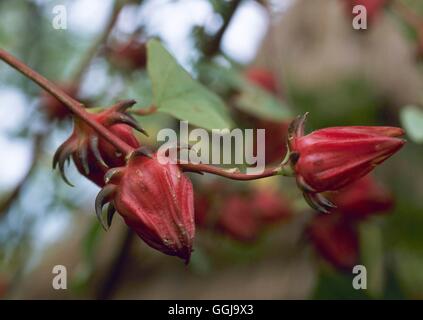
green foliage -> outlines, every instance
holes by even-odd
[[[352,283],[354,275],[352,274],[343,274],[335,272],[332,270],[322,270],[318,280],[318,283],[313,296],[313,299],[358,299],[362,300],[369,299],[369,297],[366,292],[366,290],[357,290],[353,288]]]
[[[386,219],[388,224],[385,229],[390,245],[396,248],[405,248],[409,250],[413,250],[417,252],[421,252],[423,248],[423,234],[421,231],[423,224],[423,211],[421,207],[418,207],[413,204],[407,204],[401,202],[397,204],[397,209],[391,216]]]
[[[259,118],[276,121],[281,121],[290,119],[294,116],[289,107],[285,102],[258,86],[248,81],[239,69],[234,67],[228,68],[214,64],[204,64],[200,66],[201,74],[205,81],[219,94],[224,96],[233,94],[233,102],[236,107],[246,113]]]
[[[374,91],[369,83],[359,77],[351,77],[335,83],[321,85],[317,85],[312,88],[305,88],[292,83],[288,86],[289,99],[291,103],[297,107],[302,113],[310,111],[311,115],[308,120],[313,128],[330,126],[351,125],[375,125],[376,107],[378,107],[378,100]]]
[[[209,129],[220,129],[229,128],[233,125],[225,105],[221,98],[196,81],[183,69],[163,46],[156,40],[150,40],[147,45],[148,59],[148,72],[152,83],[153,99],[154,103],[160,112],[167,113],[179,119],[188,121],[192,124]]]
[[[245,112],[260,118],[271,120],[278,121],[286,120],[292,118],[293,116],[287,105],[257,86],[250,84],[245,81],[243,85],[241,93],[238,96],[236,100],[236,104],[239,109]]]
[[[420,252],[412,251],[405,249],[397,249],[394,254],[394,258],[396,270],[396,275],[400,283],[400,287],[406,292],[408,296],[414,299],[423,299],[423,274],[421,271],[423,268],[423,254]]]
[[[150,80],[145,72],[139,72],[134,75],[127,83],[127,89],[126,96],[130,97],[136,100],[137,104],[132,107],[133,110],[148,107],[153,103],[152,88]]]

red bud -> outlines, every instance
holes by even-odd
[[[337,190],[362,177],[374,169],[376,165],[380,164],[391,156],[403,146],[406,141],[396,138],[404,133],[403,129],[392,127],[365,127],[361,126],[341,127],[335,127],[317,130],[307,135],[303,135],[303,126],[304,118],[296,120],[291,128],[290,149],[296,158],[293,165],[300,186],[308,192],[320,192]]]
[[[101,217],[101,207],[105,202],[110,201],[112,205],[123,218],[128,226],[132,229],[150,246],[166,254],[177,256],[188,262],[190,258],[195,230],[194,217],[193,188],[190,180],[182,172],[178,165],[171,164],[161,165],[154,154],[151,158],[146,156],[132,156],[125,167],[112,169],[106,176],[109,181],[99,194],[96,200],[97,215]],[[112,222],[109,218],[108,226]]]
[[[63,178],[68,182],[64,173],[64,163],[71,155],[79,172],[99,186],[104,186],[104,174],[111,168],[124,165],[125,161],[124,156],[118,153],[116,149],[108,142],[98,136],[94,130],[84,122],[76,118],[73,133],[58,149],[55,155],[53,162],[54,168],[58,165]],[[95,121],[109,128],[111,132],[117,136],[129,145],[135,148],[141,147],[139,143],[132,131],[132,127],[144,133],[145,133],[135,120],[125,113],[124,110],[135,103],[134,101],[126,101],[113,107],[92,115]]]

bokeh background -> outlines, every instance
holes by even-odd
[[[196,194],[197,235],[190,265],[151,249],[129,231],[120,218],[115,219],[110,231],[104,233],[95,217],[93,201],[98,190],[94,184],[80,176],[72,164],[67,169],[68,178],[77,186],[70,188],[51,167],[53,153],[72,131],[71,117],[62,116],[38,87],[5,64],[0,62],[0,298],[76,298],[195,299],[202,298],[319,299],[378,298],[419,299],[423,297],[423,175],[422,163],[423,93],[423,3],[418,0],[366,1],[371,4],[386,2],[386,6],[369,11],[368,30],[352,29],[351,0],[276,0],[272,1],[174,0],[127,1],[118,5],[112,0],[1,0],[0,5],[0,47],[11,52],[43,75],[65,87],[78,84],[73,94],[90,106],[105,106],[123,98],[135,98],[139,109],[151,105],[151,85],[145,69],[145,41],[152,37],[159,38],[179,63],[197,79],[224,99],[235,123],[240,127],[267,129],[266,156],[269,163],[281,161],[285,153],[284,138],[289,118],[310,111],[308,130],[339,125],[389,125],[405,127],[408,134],[406,147],[376,170],[371,179],[377,184],[378,205],[367,212],[365,218],[343,219],[340,212],[323,221],[305,203],[291,179],[272,178],[255,182],[233,182],[222,178],[192,176]],[[138,118],[151,136],[144,143],[156,148],[155,134],[163,127],[175,127],[175,120],[169,115],[158,113]],[[367,267],[368,290],[353,290],[351,266],[360,263]],[[68,271],[68,290],[53,290],[51,283],[54,265],[65,265]],[[67,13],[67,30],[52,28],[53,8],[63,4]],[[272,117],[272,111],[280,117],[280,121]]]

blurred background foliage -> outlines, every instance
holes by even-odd
[[[144,144],[157,148],[156,135],[161,128],[179,128],[176,119],[190,120],[191,124],[210,129],[216,127],[266,128],[266,158],[269,164],[281,161],[285,153],[284,138],[288,121],[295,115],[310,111],[308,130],[329,126],[350,125],[390,125],[405,127],[409,142],[401,152],[376,170],[376,179],[387,191],[395,204],[381,214],[372,215],[352,226],[359,241],[357,252],[348,246],[328,253],[331,244],[339,240],[337,227],[310,236],[307,230],[317,214],[307,207],[291,179],[270,178],[262,181],[242,183],[209,176],[192,176],[196,194],[197,234],[192,261],[188,266],[149,248],[128,230],[120,219],[115,219],[112,229],[105,234],[95,218],[93,200],[98,188],[78,174],[73,165],[67,169],[70,180],[78,187],[70,189],[51,168],[52,154],[71,132],[72,124],[68,115],[59,119],[51,110],[38,87],[4,64],[0,66],[0,298],[309,298],[320,299],[423,298],[423,173],[422,169],[423,87],[422,63],[423,45],[423,3],[419,0],[393,0],[372,19],[367,30],[352,30],[349,0],[248,0],[234,1],[212,0],[94,0],[0,0],[0,47],[12,53],[43,75],[65,87],[76,84],[75,94],[90,107],[108,106],[120,99],[132,98],[137,100],[136,110],[145,113],[154,102],[160,112],[136,117],[151,137],[139,137]],[[352,286],[353,272],[338,267],[341,259],[359,254],[357,261],[367,267],[368,290],[355,290]],[[55,291],[51,285],[53,265],[63,264],[68,268],[69,290]],[[52,27],[55,5],[64,5],[67,12],[67,30],[57,30]],[[188,90],[191,94],[172,99],[168,97]],[[146,39],[158,38],[147,45]],[[193,113],[193,105],[200,107]]]

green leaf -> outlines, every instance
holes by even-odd
[[[234,91],[238,93],[235,99],[235,104],[237,108],[247,113],[256,117],[269,120],[280,121],[287,120],[293,117],[288,105],[269,92],[254,84],[249,82],[241,71],[236,68],[230,68],[208,63],[201,64],[199,70],[208,84],[217,92],[223,95],[227,95]]]
[[[423,274],[421,271],[423,267],[423,256],[420,252],[412,251],[404,249],[398,249],[394,251],[395,271],[399,281],[400,286],[409,297],[413,299],[423,299]]]
[[[272,95],[268,93],[263,89],[259,87],[249,83],[248,84],[246,80],[241,91],[236,100],[236,104],[239,109],[243,111],[258,117],[270,120],[281,121],[289,119],[293,116],[287,105]]]
[[[423,143],[423,110],[415,106],[405,106],[401,111],[401,121],[407,133],[414,142],[419,143]]]
[[[139,73],[137,76],[130,79],[125,83],[126,89],[125,96],[131,97],[138,102],[130,109],[133,110],[142,109],[151,106],[153,102],[151,82],[149,78],[146,73]]]
[[[226,67],[212,63],[206,62],[198,64],[197,69],[202,83],[206,83],[209,88],[221,96],[230,96],[233,92],[235,88],[236,91],[240,91],[244,82],[239,70],[233,67]]]
[[[153,99],[154,103],[160,112],[167,113],[181,120],[186,120],[192,124],[198,126],[208,129],[219,129],[230,128],[232,125],[227,109],[221,98],[196,81],[183,69],[163,46],[156,40],[150,40],[147,45],[148,63],[148,72],[152,83]]]

